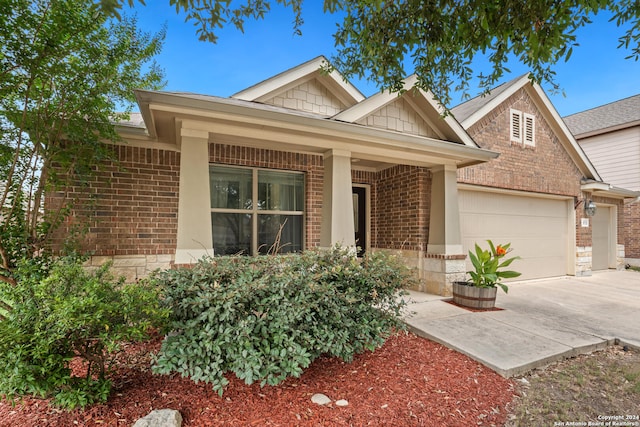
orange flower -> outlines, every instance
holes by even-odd
[[[497,256],[502,256],[506,254],[508,252],[501,246],[499,244],[496,248],[496,252]]]

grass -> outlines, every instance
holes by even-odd
[[[604,350],[566,360],[535,370],[527,375],[516,379],[520,395],[511,407],[509,420],[505,426],[514,427],[538,425],[542,426],[551,425],[555,422],[564,422],[569,421],[586,423],[598,421],[598,416],[614,414],[623,414],[633,416],[639,415],[637,402],[640,397],[640,352],[626,349],[616,345]]]

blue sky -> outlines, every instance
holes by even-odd
[[[190,92],[226,97],[292,67],[321,55],[331,57],[336,51],[332,37],[339,17],[322,13],[322,2],[316,0],[304,2],[302,36],[295,36],[292,29],[293,13],[276,5],[265,20],[247,22],[244,34],[230,26],[219,31],[220,38],[217,44],[198,41],[193,24],[184,22],[184,15],[178,15],[168,0],[147,1],[147,6],[137,5],[133,11],[127,7],[122,11],[128,14],[137,13],[140,28],[146,31],[158,31],[163,24],[167,23],[167,36],[163,50],[157,59],[166,72],[167,86],[164,90]],[[594,17],[594,23],[582,29],[577,35],[580,46],[576,47],[568,63],[561,62],[556,66],[557,80],[566,95],[552,93],[543,85],[555,108],[563,116],[595,107],[640,93],[640,61],[626,60],[627,51],[617,48],[617,39],[623,31],[602,14]],[[352,80],[353,84],[368,97],[379,89],[364,81]],[[516,63],[509,63],[512,74],[503,79],[507,81],[525,73],[527,69]],[[461,97],[454,97],[453,106],[461,102]],[[472,85],[471,96],[478,92]]]

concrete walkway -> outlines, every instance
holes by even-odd
[[[557,360],[592,351],[614,344],[626,345],[640,349],[640,273],[629,271],[606,271],[594,273],[591,277],[567,277],[510,283],[508,295],[499,290],[496,305],[502,311],[480,312],[470,312],[445,302],[446,298],[411,291],[409,310],[415,313],[407,317],[406,322],[413,332],[467,355],[506,377],[515,376]]]

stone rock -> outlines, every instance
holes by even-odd
[[[311,398],[311,401],[319,405],[325,405],[332,402],[332,400],[325,395],[324,394],[316,393],[318,394],[314,394]]]
[[[164,409],[160,410],[154,410],[146,416],[136,421],[133,427],[181,427],[182,423],[182,417],[179,411],[168,409]]]
[[[343,399],[339,400],[338,400],[335,402],[336,406],[344,407],[348,406],[348,401]]]

